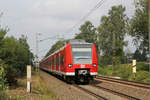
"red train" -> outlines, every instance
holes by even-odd
[[[52,54],[48,56],[49,57],[43,59],[40,63],[40,68],[44,70],[48,71],[61,76],[62,77],[66,80],[69,81],[73,81],[71,80],[77,81],[88,82],[94,78],[97,74],[98,69],[97,68],[97,54],[95,45],[92,43],[88,43],[83,40],[70,40],[68,43],[58,50]]]

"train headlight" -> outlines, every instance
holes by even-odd
[[[72,67],[72,64],[68,64],[68,67]]]
[[[96,67],[96,64],[93,64],[93,67]]]

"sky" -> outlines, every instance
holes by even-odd
[[[36,43],[35,38],[35,33],[39,33],[41,34],[37,36],[39,40],[44,39],[48,37],[52,37],[52,38],[39,43],[39,58],[41,59],[55,42],[60,38],[58,37],[62,37],[66,39],[73,38],[74,34],[79,32],[79,27],[87,20],[91,21],[96,28],[100,23],[100,18],[108,13],[112,6],[121,4],[126,7],[126,14],[131,18],[134,14],[134,8],[133,1],[135,0],[104,0],[106,1],[85,20],[83,21],[72,30],[68,32],[69,29],[73,27],[76,23],[78,23],[80,19],[88,13],[100,0],[0,0],[0,12],[3,12],[3,16],[0,19],[0,23],[1,27],[7,27],[10,29],[8,33],[7,32],[7,36],[13,36],[17,38],[18,38],[22,35],[24,35],[28,37],[28,42],[30,46],[31,51],[35,54],[36,51],[35,46]],[[127,49],[130,48],[134,48],[130,41],[128,46]],[[131,40],[128,36],[127,40]],[[55,37],[53,36],[57,36],[57,38]]]

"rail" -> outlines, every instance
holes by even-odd
[[[89,94],[93,96],[98,99],[103,100],[108,100],[108,99],[104,97],[90,91],[84,88],[79,86],[80,85],[76,85],[74,84],[73,86]]]
[[[106,88],[100,86],[94,85],[92,85],[93,87],[103,90],[107,92],[109,92],[115,95],[119,95],[118,96],[126,98],[130,100],[142,100],[140,99],[135,97],[122,93],[116,91]]]
[[[97,78],[95,79],[106,80],[104,81],[114,82],[126,85],[133,86],[145,89],[149,89],[148,90],[150,89],[150,84],[146,83],[144,83],[133,81],[126,80],[122,79],[118,79],[109,77],[101,76],[97,76]]]

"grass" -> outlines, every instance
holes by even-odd
[[[34,84],[36,85],[33,85],[32,91],[36,93],[40,94],[41,100],[53,100],[57,97],[56,96],[51,90],[45,83],[43,79],[40,75],[36,75]],[[35,82],[36,82],[36,83],[35,84]]]
[[[136,67],[137,71],[135,77],[134,76],[132,72],[132,65],[130,64],[125,64],[113,66],[114,68],[114,72],[112,72],[112,66],[100,66],[98,70],[99,74],[106,76],[116,76],[120,77],[124,79],[131,80],[133,80],[146,83],[150,83],[150,75],[149,68],[148,64],[142,62],[138,62]]]
[[[11,99],[9,100],[30,100],[32,97],[32,100],[38,100],[36,99],[40,100],[38,99],[43,100],[56,100],[56,96],[51,90],[45,83],[45,82],[39,74],[34,73],[32,74],[31,89],[31,93],[27,93],[26,90],[26,77],[18,79],[18,85],[9,90],[9,95],[10,93]]]

